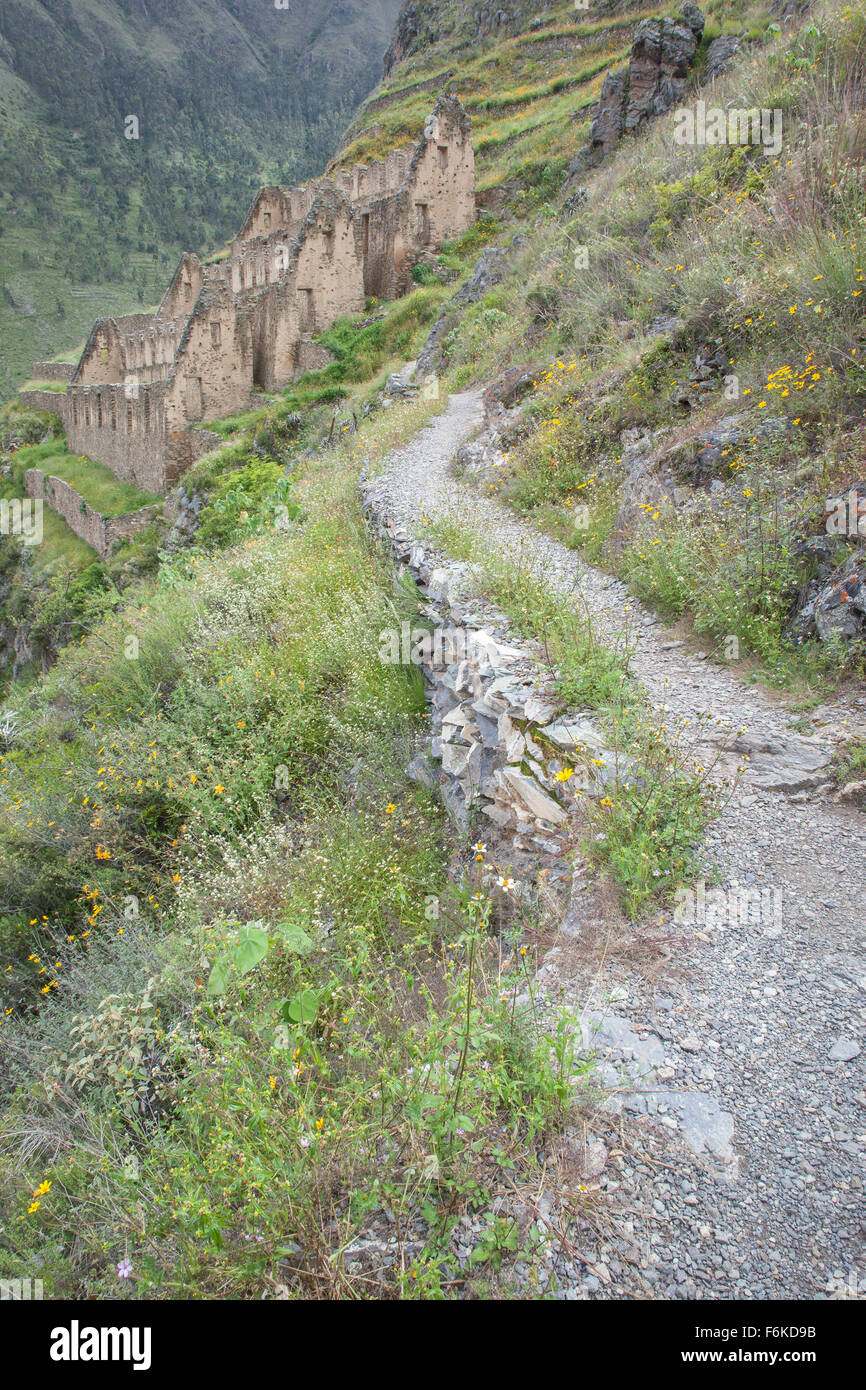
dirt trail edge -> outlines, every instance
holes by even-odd
[[[663,642],[657,619],[633,600],[623,584],[586,566],[575,553],[456,480],[449,469],[454,453],[483,423],[479,392],[452,395],[448,407],[405,447],[389,456],[375,484],[376,504],[413,535],[431,521],[450,519],[482,536],[489,551],[520,562],[554,589],[583,598],[601,640],[614,642],[628,625],[632,642],[631,669],[668,725],[708,711],[745,730],[737,749],[750,755],[744,782],[708,833],[701,853],[709,885],[688,927],[644,923],[637,930],[657,947],[653,969],[625,951],[605,951],[591,963],[574,936],[562,936],[543,961],[538,980],[548,998],[567,1002],[577,1013],[611,1096],[581,1136],[583,1168],[605,1200],[595,1208],[593,1252],[564,1248],[551,1258],[550,1285],[558,1297],[793,1298],[866,1297],[864,1177],[866,1118],[863,1041],[866,1018],[866,816],[850,806],[836,805],[825,791],[833,739],[850,728],[852,713],[841,706],[815,711],[816,738],[801,738],[787,710],[716,666]],[[544,1190],[538,1199],[541,1211],[556,1210],[557,1193]],[[742,911],[743,896],[760,910]]]

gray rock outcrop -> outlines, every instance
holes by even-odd
[[[623,134],[635,131],[648,121],[669,111],[683,100],[705,26],[704,14],[689,0],[684,0],[678,19],[658,18],[642,20],[635,29],[628,68],[616,69],[606,75],[590,130],[589,144],[576,155],[569,166],[569,176],[578,175],[597,165],[617,145]],[[739,44],[739,39],[715,40],[712,76],[718,75]]]

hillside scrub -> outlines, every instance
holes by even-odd
[[[866,262],[862,196],[866,147],[861,107],[866,75],[866,14],[861,6],[828,8],[793,33],[768,31],[716,83],[706,102],[782,111],[785,144],[777,157],[753,146],[677,146],[672,114],[621,146],[587,183],[578,213],[570,211],[571,184],[556,217],[552,206],[511,257],[511,273],[501,285],[465,312],[445,343],[448,378],[459,385],[486,379],[514,363],[535,363],[536,385],[510,442],[504,492],[513,505],[624,578],[638,595],[674,620],[686,616],[718,642],[734,636],[742,653],[755,655],[771,682],[815,687],[861,665],[860,651],[797,644],[789,630],[794,604],[813,574],[811,556],[799,543],[821,529],[825,500],[862,478],[864,371],[863,310]],[[642,495],[626,486],[638,443],[651,454],[672,450],[677,499],[669,482]],[[711,478],[694,474],[694,460],[711,428],[732,415],[743,421],[734,442],[722,445]],[[707,383],[694,368],[712,354],[717,364]]]
[[[519,217],[539,210],[560,184],[578,139],[587,132],[591,108],[598,97],[606,70],[625,57],[637,20],[666,12],[662,6],[624,7],[597,20],[574,8],[573,0],[552,0],[537,10],[538,32],[525,31],[525,25],[507,22],[478,38],[478,7],[432,2],[414,7],[415,32],[426,36],[400,64],[397,77],[385,80],[358,114],[339,153],[340,165],[382,157],[391,149],[408,142],[424,117],[431,87],[453,86],[471,115],[479,192],[504,189],[506,205]]]
[[[494,907],[476,857],[465,887],[450,884],[442,812],[401,770],[425,702],[416,670],[379,662],[379,634],[408,603],[359,516],[353,487],[362,449],[373,456],[414,432],[431,405],[417,400],[310,464],[293,483],[298,513],[290,526],[238,527],[228,548],[180,553],[60,660],[15,712],[2,758],[3,1115],[0,1192],[9,1239],[0,1257],[3,1274],[35,1267],[54,1296],[258,1296],[281,1285],[316,1296],[371,1292],[342,1258],[351,1239],[382,1227],[383,1209],[396,1212],[409,1252],[404,1267],[377,1271],[379,1296],[444,1297],[459,1274],[448,1248],[452,1226],[467,1207],[483,1214],[504,1181],[519,1182],[540,1137],[568,1113],[574,1081],[570,1034],[554,1021],[549,1036],[513,1007],[511,982],[529,979],[536,947],[535,923],[521,911],[498,935],[489,930]],[[495,1278],[497,1248],[516,1250],[516,1229],[490,1217],[477,1264]],[[132,1264],[129,1285],[117,1279],[123,1260]]]
[[[482,190],[501,193],[496,212],[424,265],[413,293],[318,335],[334,361],[213,428],[224,442],[183,474],[182,489],[202,502],[195,535],[161,551],[157,530],[102,566],[71,550],[68,528],[46,516],[46,548],[30,559],[8,542],[0,555],[3,631],[27,620],[33,657],[0,722],[0,1277],[35,1274],[50,1298],[447,1298],[513,1295],[502,1266],[525,1266],[518,1297],[548,1292],[538,1200],[554,1145],[593,1093],[575,1016],[541,1004],[534,971],[552,943],[542,911],[513,894],[506,866],[450,826],[437,798],[406,775],[428,711],[419,669],[380,660],[382,631],[424,617],[417,590],[399,581],[360,512],[357,476],[413,437],[455,388],[530,366],[533,386],[510,422],[500,492],[513,507],[613,572],[672,621],[687,621],[718,650],[732,637],[776,684],[806,684],[811,698],[861,661],[856,650],[790,638],[791,609],[812,570],[798,543],[821,527],[825,498],[853,481],[863,456],[864,8],[833,8],[782,34],[764,7],[710,0],[706,39],[726,29],[744,36],[744,51],[714,87],[712,101],[782,108],[787,140],[778,159],[745,147],[677,148],[667,118],[622,145],[580,193],[567,173],[608,66],[625,55],[638,8],[583,22],[571,3],[541,5],[538,32],[473,35],[465,6],[435,6],[454,26],[408,56],[359,118],[340,159],[370,158],[406,138],[429,108],[429,82],[458,70],[474,120]],[[444,552],[477,564],[483,590],[525,640],[537,642],[563,702],[596,718],[616,758],[607,794],[581,807],[582,854],[642,925],[698,870],[694,850],[728,793],[695,758],[706,718],[672,733],[631,676],[629,638],[606,646],[584,607],[454,524],[429,530]],[[473,305],[450,305],[439,397],[378,402],[387,373],[419,349],[431,324],[490,239],[509,246],[506,277]],[[116,482],[67,452],[46,421],[13,409],[0,416],[4,496],[20,496],[25,467],[65,468],[109,505]],[[647,457],[673,447],[680,474],[662,496],[627,487],[642,440]],[[573,1252],[593,1199],[575,1161],[556,1171]],[[736,412],[746,422],[700,474],[701,434]],[[864,748],[853,742],[832,770],[840,783],[863,772]],[[707,389],[696,362],[719,356]]]

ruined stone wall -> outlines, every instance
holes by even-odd
[[[439,99],[421,140],[411,149],[394,151],[384,160],[347,172],[355,177],[359,195],[353,204],[363,247],[365,293],[378,298],[397,298],[409,289],[412,267],[422,253],[467,230],[475,221],[475,180],[471,122],[457,99],[445,97]]]
[[[112,518],[101,516],[79,493],[64,480],[36,468],[25,472],[25,489],[28,496],[34,499],[41,498],[55,513],[61,517],[75,534],[93,548],[102,559],[107,558],[116,542],[132,536],[149,524],[161,510],[160,504],[153,504],[131,513]]]
[[[188,312],[183,320],[170,319],[160,320],[156,315],[134,315],[99,320],[91,332],[81,358],[70,379],[73,383],[85,385],[127,382],[131,375],[141,382],[161,379],[168,374],[178,349]]]
[[[155,320],[155,315],[151,312],[114,316],[113,320],[122,336],[132,334],[150,328]]]
[[[104,462],[118,477],[152,493],[163,492],[165,485],[165,383],[152,381],[130,389],[121,384],[103,383],[87,386],[75,382],[67,388],[66,430],[68,446],[72,452],[85,454]]]
[[[34,389],[35,390],[22,391],[19,395],[20,402],[28,409],[48,412],[59,416],[61,420],[65,420],[67,396],[63,393],[46,390]]]
[[[277,186],[266,186],[259,191],[234,240],[234,245],[259,237],[268,237],[279,229],[297,228],[307,209],[299,213],[299,190],[284,190]]]
[[[304,339],[298,344],[295,359],[295,376],[308,372],[321,370],[334,360],[333,356],[324,346],[312,339]]]
[[[392,151],[385,159],[346,168],[332,168],[326,176],[287,193],[271,186],[260,191],[232,247],[230,278],[235,294],[262,287],[281,277],[285,270],[285,246],[305,233],[298,219],[309,217],[318,204],[332,206],[336,196],[350,204],[357,252],[362,259],[364,295],[382,298],[396,297],[407,290],[412,266],[422,251],[466,230],[475,221],[474,164],[470,120],[455,98],[440,98],[419,143]],[[311,290],[324,307],[329,299],[327,283],[308,285],[297,280],[298,287]],[[345,296],[339,296],[334,317],[346,313]],[[325,323],[317,302],[317,327]]]
[[[306,222],[299,242],[292,276],[297,295],[308,296],[306,319],[302,311],[303,307],[299,299],[299,315],[302,325],[309,324],[302,331],[312,332],[328,326],[338,318],[364,311],[363,270],[351,214],[345,202],[337,212],[326,205],[324,198],[315,223]]]
[[[122,353],[125,366],[125,376],[134,375],[142,381],[150,381],[164,378],[170,370],[177,352],[182,330],[175,322],[163,324],[151,318],[146,327],[122,333],[121,340]]]
[[[301,224],[293,224],[291,228],[279,227],[265,236],[258,236],[242,242],[238,241],[233,244],[231,258],[224,266],[224,277],[235,295],[241,295],[245,292],[263,288],[284,278],[291,259],[291,252],[301,229]]]
[[[44,381],[70,381],[75,371],[75,364],[71,364],[47,361],[38,361],[33,364],[33,379]]]
[[[239,297],[238,320],[240,329],[248,335],[252,354],[252,371],[250,385],[265,390],[283,389],[293,380],[297,369],[298,349],[301,338],[298,303],[294,287],[291,283],[272,284],[267,290],[246,292]]]
[[[184,253],[181,259],[170,284],[156,312],[156,318],[162,322],[178,320],[185,321],[191,313],[203,285],[205,277],[204,267],[198,257],[192,253]]]
[[[292,246],[285,242],[283,229],[235,246],[228,271],[239,322],[247,327],[252,344],[253,362],[251,384],[266,390],[284,389],[303,369],[300,358],[309,359],[309,353],[302,353],[302,344],[310,334],[344,316],[364,310],[364,287],[361,244],[350,206],[335,188],[320,191]]]
[[[438,246],[468,229],[475,221],[475,174],[470,119],[456,100],[447,98],[440,101],[425,130],[425,141],[417,148],[408,176],[408,184],[412,201],[413,234],[416,244]]]
[[[384,194],[362,203],[356,215],[362,249],[365,296],[381,299],[396,298],[405,293],[409,285],[412,263],[410,235],[411,201],[408,195],[404,192]]]
[[[94,325],[72,379],[73,384],[87,385],[122,381],[125,373],[125,364],[123,356],[122,341],[115,322],[111,319],[99,319]]]
[[[182,335],[173,324],[157,325],[137,343],[130,336],[119,355],[119,380],[107,382],[97,379],[105,367],[99,359],[100,338],[95,339],[95,361],[89,357],[77,380],[67,388],[66,429],[70,449],[101,460],[120,478],[134,483],[146,491],[163,493],[190,462],[212,444],[181,439],[190,424],[208,416],[240,410],[247,406],[252,388],[252,350],[226,286],[218,281],[201,295]]]
[[[211,431],[183,426],[179,428],[169,428],[164,446],[163,479],[162,491],[165,492],[175,485],[179,479],[200,457],[223,444],[222,438]]]
[[[248,406],[253,380],[253,363],[250,340],[237,315],[233,296],[225,283],[210,284],[200,297],[184,331],[166,387],[166,420],[168,427],[195,422],[212,415],[236,413]]]

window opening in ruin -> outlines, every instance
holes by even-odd
[[[127,406],[127,432],[130,433],[133,431],[133,410],[131,406]]]
[[[216,347],[221,344],[221,324],[218,322],[213,322],[210,326],[212,346]]]
[[[184,297],[185,301],[189,301],[191,297],[191,282],[185,281],[183,286],[184,290]]]
[[[447,169],[448,165],[448,156],[449,152],[447,146],[438,146],[438,160],[440,169],[443,170]]]
[[[191,419],[196,419],[201,417],[203,405],[202,381],[200,377],[188,377],[186,382],[187,411]]]
[[[299,288],[298,293],[299,315],[299,328],[301,332],[312,332],[315,326],[315,312],[313,294],[313,290],[308,288]]]
[[[333,229],[327,229],[324,233],[324,252],[326,256],[330,257],[333,255],[334,245],[334,234]]]
[[[111,428],[116,431],[117,425],[116,402],[112,398],[111,407]],[[101,404],[100,407],[100,424],[102,423],[101,418]]]
[[[429,206],[425,203],[415,203],[416,216],[417,234],[418,239],[423,245],[430,241],[430,227]]]
[[[104,365],[108,363],[108,356],[109,356],[107,347],[103,347],[101,350],[101,361]]]
[[[362,240],[363,254],[365,255],[369,252],[370,232],[370,214],[362,214]]]
[[[270,227],[271,219],[271,214],[269,211],[265,211],[263,220],[264,222],[264,228],[267,229]]]
[[[150,412],[149,397],[145,394],[144,403],[143,419],[144,421],[144,431],[149,433],[150,427]]]
[[[103,423],[103,417],[102,400],[99,396],[97,403],[97,426],[101,428]]]

